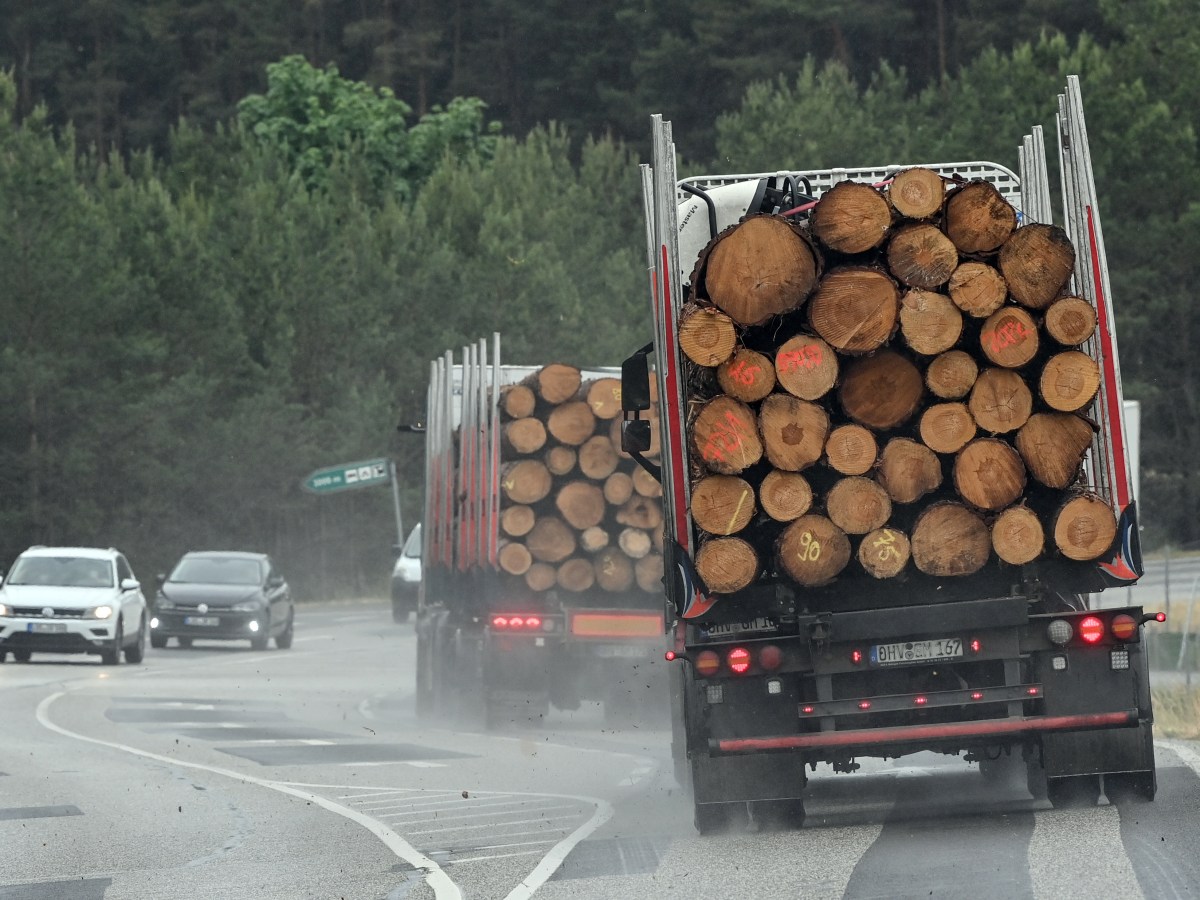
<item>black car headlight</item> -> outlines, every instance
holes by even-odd
[[[263,603],[262,598],[254,598],[254,599],[243,601],[232,606],[232,611],[243,612],[256,612],[263,608]]]

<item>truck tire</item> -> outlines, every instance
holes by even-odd
[[[722,832],[739,827],[744,827],[748,817],[746,802],[701,803],[697,802],[694,806],[694,826],[701,835],[708,835]]]
[[[754,801],[750,803],[751,814],[760,831],[777,831],[802,828],[805,818],[804,799],[779,800]]]
[[[1104,775],[1104,791],[1111,804],[1119,806],[1153,802],[1157,788],[1155,768],[1146,771],[1122,773],[1112,773]]]
[[[1087,808],[1097,805],[1100,793],[1100,778],[1094,774],[1047,778],[1047,798],[1055,809]]]

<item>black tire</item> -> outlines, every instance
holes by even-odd
[[[1152,769],[1146,771],[1110,774],[1104,775],[1104,791],[1111,804],[1118,806],[1133,805],[1153,802],[1157,789],[1156,770]]]
[[[117,665],[120,663],[123,639],[123,624],[119,619],[116,628],[116,632],[111,645],[102,650],[100,654],[102,665]]]
[[[7,660],[8,651],[0,651],[0,664],[2,664]]]
[[[125,648],[124,655],[126,663],[131,664],[141,664],[144,658],[147,640],[147,625],[145,615],[140,620],[137,638],[135,643]]]
[[[169,637],[152,632],[150,636],[150,644],[152,648],[158,649],[162,649],[166,648]]]
[[[193,639],[190,637],[177,637],[176,639],[179,647],[185,649],[192,647]]]
[[[744,826],[748,817],[746,804],[741,802],[733,803],[702,803],[696,802],[694,806],[694,824],[697,831],[702,835],[709,835],[726,831],[739,826]]]
[[[27,663],[31,661],[32,651],[28,650],[12,650],[14,661],[20,663]]]
[[[283,650],[291,648],[294,640],[294,610],[289,614],[286,626],[275,638],[275,644],[277,649]]]
[[[251,639],[251,646],[253,650],[260,651],[267,650],[271,637],[271,630],[269,618],[257,635]]]
[[[1100,793],[1100,777],[1093,775],[1083,775],[1052,778],[1047,779],[1047,799],[1055,809],[1071,809],[1092,807],[1097,804]]]
[[[411,606],[393,601],[392,608],[392,617],[394,622],[398,624],[404,624],[409,621],[412,611]]]
[[[791,799],[789,800],[778,800],[756,801],[750,803],[751,815],[761,831],[776,831],[798,829],[804,825],[805,811],[803,799]]]

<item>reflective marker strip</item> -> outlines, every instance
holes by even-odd
[[[662,615],[581,613],[572,615],[570,619],[570,633],[577,637],[607,638],[612,637],[659,637],[665,632]]]

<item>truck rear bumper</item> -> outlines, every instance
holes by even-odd
[[[1000,737],[1009,738],[1045,732],[1061,732],[1108,728],[1135,727],[1140,723],[1137,709],[1128,710],[1090,714],[1044,717],[1029,717],[838,731],[739,739],[713,739],[709,741],[710,752],[724,754],[755,752],[767,750],[844,749],[850,750],[881,745],[926,744],[937,742],[957,742]]]

